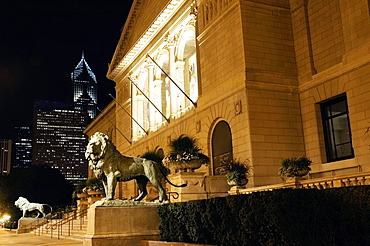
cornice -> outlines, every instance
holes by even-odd
[[[171,0],[168,4],[158,15],[150,26],[142,35],[131,48],[126,47],[130,34],[137,17],[137,13],[140,7],[142,0],[136,0],[131,9],[129,18],[127,20],[122,34],[113,59],[108,71],[107,77],[113,80],[116,76],[130,64],[140,54],[161,30],[171,19],[176,13],[179,9],[187,0]]]

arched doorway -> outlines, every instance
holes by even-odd
[[[213,171],[213,175],[225,175],[225,166],[228,161],[232,160],[233,156],[232,151],[232,144],[231,131],[229,125],[226,121],[219,121],[216,125],[213,131],[212,138],[212,149]]]

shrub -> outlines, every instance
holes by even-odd
[[[258,192],[247,195],[240,195],[161,205],[157,208],[161,219],[160,230],[161,240],[179,242],[220,245],[225,246],[282,245],[370,245],[370,237],[369,233],[370,223],[370,186],[356,186],[321,190],[285,189],[266,192]]]

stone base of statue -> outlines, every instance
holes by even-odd
[[[30,232],[32,230],[46,223],[48,221],[44,218],[30,218],[26,217],[24,218],[20,218],[18,221],[18,226],[17,231],[16,233],[18,234]]]
[[[136,202],[125,200],[112,200],[108,201],[104,200],[98,201],[89,208],[87,215],[87,219],[88,223],[87,228],[87,233],[84,237],[83,242],[83,246],[141,246],[141,240],[159,240],[159,228],[160,220],[156,210],[159,203],[147,202]]]

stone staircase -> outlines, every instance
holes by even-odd
[[[36,228],[31,231],[34,235],[39,236],[37,235],[49,236],[56,239],[66,239],[77,240],[82,241],[87,231],[87,226],[86,211],[83,212],[64,214],[62,219],[54,219],[48,220],[48,222]]]
[[[59,238],[64,239],[78,240],[82,241],[87,231],[87,221],[86,219],[82,220],[80,218],[76,218],[67,223],[60,226],[59,233]]]

